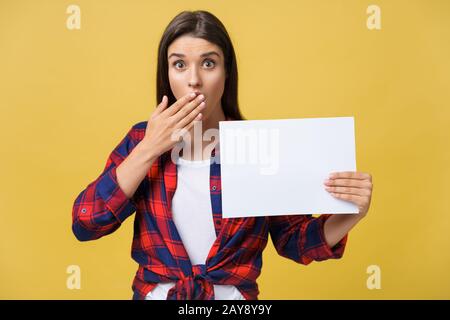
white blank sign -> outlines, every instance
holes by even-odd
[[[299,214],[344,213],[358,213],[358,207],[351,202],[333,197],[325,188],[324,182],[331,172],[356,171],[354,121],[354,117],[338,117],[334,118],[321,118],[262,120],[219,121],[221,178],[222,192],[222,217],[227,218]]]

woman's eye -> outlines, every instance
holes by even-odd
[[[204,61],[204,66],[209,69],[213,68],[215,65],[215,61],[209,59]],[[178,69],[183,68],[185,67],[184,62],[180,60],[173,62],[173,66]]]
[[[212,68],[215,64],[216,63],[212,60],[206,60],[203,62],[207,63],[208,63],[207,69],[208,68]]]
[[[177,61],[172,64],[177,68],[179,68],[180,64],[183,65],[185,64],[181,61]]]

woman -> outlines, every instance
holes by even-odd
[[[342,257],[349,232],[367,213],[370,203],[372,184],[370,174],[355,172],[338,172],[323,186],[336,197],[358,204],[360,211],[359,215],[297,215],[222,219],[220,165],[215,159],[220,155],[219,143],[209,152],[206,144],[201,138],[201,148],[192,148],[192,144],[184,144],[195,130],[194,124],[201,125],[201,133],[209,129],[218,129],[219,121],[243,119],[238,107],[237,94],[237,69],[235,53],[226,29],[214,15],[205,11],[181,12],[172,20],[163,34],[158,51],[157,88],[157,102],[161,101],[148,121],[137,123],[111,153],[102,174],[79,194],[73,206],[73,232],[80,241],[94,240],[115,231],[125,219],[135,212],[134,237],[132,247],[132,257],[139,265],[133,284],[134,299],[257,299],[259,292],[256,280],[261,271],[263,250],[270,234],[273,244],[280,255],[302,264],[334,258]],[[181,157],[175,162],[171,155],[179,143],[183,144]]]

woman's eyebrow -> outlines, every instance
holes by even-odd
[[[211,51],[209,52],[204,53],[200,56],[203,57],[209,56],[211,55],[215,55],[220,58],[220,56],[217,52],[213,51]]]
[[[220,59],[220,55],[215,51],[211,51],[204,53],[200,55],[200,57],[204,57],[212,55],[217,55]],[[173,56],[180,57],[180,58],[184,58],[185,56],[184,54],[178,53],[173,53],[169,55],[168,59],[169,59]]]

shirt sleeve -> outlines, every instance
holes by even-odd
[[[118,229],[124,220],[136,211],[136,207],[133,198],[129,199],[119,186],[117,180],[116,171],[117,167],[128,155],[137,143],[131,137],[132,127],[127,134],[110,154],[106,162],[103,172],[80,193],[76,198],[73,205],[72,214],[72,231],[78,240],[83,241],[94,240],[111,233]]]
[[[324,223],[332,214],[323,214],[318,217],[312,217],[312,215],[296,215],[274,216],[268,217],[269,221],[269,230],[272,241],[279,255],[287,258],[302,264],[307,265],[313,261],[320,261],[330,259],[340,259],[343,255],[348,237],[348,233],[331,249],[325,240],[324,229]]]

